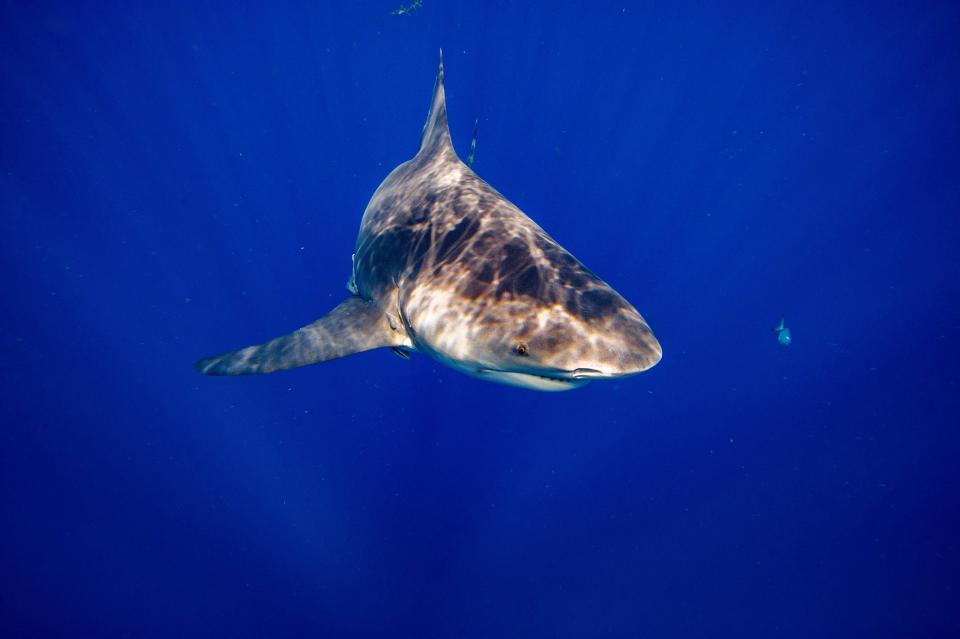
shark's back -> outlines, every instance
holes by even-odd
[[[447,289],[474,301],[485,296],[498,303],[506,296],[517,298],[528,297],[555,303],[576,305],[579,297],[565,294],[595,283],[601,288],[604,284],[531,219],[460,161],[452,149],[432,156],[419,156],[397,168],[384,182],[373,197],[364,215],[355,253],[356,283],[361,295],[376,297],[386,289],[422,286]]]

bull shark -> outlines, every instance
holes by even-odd
[[[267,373],[309,365],[377,348],[391,348],[404,357],[414,350],[480,379],[544,391],[561,391],[580,387],[593,380],[629,377],[652,367],[661,359],[662,349],[647,323],[634,307],[548,235],[540,226],[472,171],[455,153],[448,128],[442,52],[432,99],[417,155],[395,168],[376,189],[363,214],[347,287],[351,295],[320,320],[267,342],[199,360],[195,368],[207,375],[241,375]]]

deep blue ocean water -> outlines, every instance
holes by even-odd
[[[353,3],[3,3],[0,19],[0,345],[0,634],[5,637],[960,637],[960,436],[957,335],[960,330],[960,4],[940,3],[615,3],[425,2],[411,16],[390,15],[398,0]],[[385,174],[416,151],[442,46],[453,143],[465,158],[475,118],[481,120],[475,170],[639,308],[664,346],[663,362],[637,377],[552,395],[483,383],[416,354],[408,363],[383,350],[270,376],[206,379],[191,367],[196,358],[268,339],[315,320],[343,298],[357,229],[366,202]],[[786,348],[770,330],[783,315],[794,336]]]

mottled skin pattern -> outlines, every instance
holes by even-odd
[[[593,379],[632,375],[655,365],[661,357],[660,345],[636,309],[552,239],[546,232],[460,161],[450,143],[441,62],[430,112],[417,156],[393,170],[373,195],[364,213],[354,255],[353,273],[347,288],[364,303],[350,307],[351,322],[359,318],[374,337],[351,336],[337,310],[306,328],[264,344],[201,361],[197,367],[209,374],[241,374],[276,370],[342,356],[347,349],[327,347],[333,325],[361,350],[382,346],[421,351],[466,373],[486,379],[543,390],[567,390]],[[308,358],[297,352],[307,343],[314,351]]]
[[[354,284],[359,295],[374,299],[396,298],[396,315],[417,348],[473,374],[486,370],[504,370],[504,358],[519,370],[560,378],[578,369],[582,378],[640,372],[660,360],[660,347],[643,318],[628,302],[572,256],[534,222],[459,160],[449,140],[441,68],[420,154],[395,169],[375,192],[364,215],[356,247]]]

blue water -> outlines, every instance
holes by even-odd
[[[398,0],[354,3],[180,3],[154,8],[98,3],[4,3],[0,17],[0,374],[0,634],[5,637],[960,637],[960,451],[957,337],[960,332],[960,4],[942,3],[668,3],[644,10],[629,3],[457,3],[428,0],[410,16],[390,15]],[[453,142],[465,158],[475,118],[481,120],[475,170],[639,308],[664,346],[662,363],[634,379],[595,383],[567,394],[538,393],[476,381],[417,354],[407,363],[385,350],[261,378],[205,378],[192,369],[194,359],[277,336],[320,317],[344,296],[357,229],[366,201],[388,171],[415,153],[442,46]],[[784,348],[772,330],[783,315],[794,339]]]

